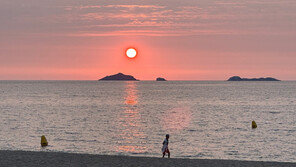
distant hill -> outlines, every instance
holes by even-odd
[[[158,81],[168,81],[164,78],[159,77],[155,80]]]
[[[122,73],[118,73],[118,74],[107,76],[101,79],[98,80],[101,81],[138,81],[138,80],[134,78],[134,77],[130,75],[126,75]]]
[[[280,80],[273,78],[269,77],[263,78],[242,78],[238,76],[232,76],[234,77],[230,77],[227,81],[280,81]]]

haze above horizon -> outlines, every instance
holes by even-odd
[[[78,0],[74,1],[70,0],[29,0],[25,1],[11,0],[9,1],[0,1],[0,80],[94,80],[120,72],[132,75],[141,80],[153,80],[159,76],[173,80],[224,80],[236,75],[249,78],[258,77],[272,77],[283,80],[296,80],[296,0],[280,0],[202,0],[198,1],[192,0],[165,0],[161,1],[151,0],[126,1],[122,0]],[[136,58],[130,60],[125,54],[125,50],[131,47],[138,51]]]

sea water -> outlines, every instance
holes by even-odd
[[[238,82],[216,81],[169,81],[165,82],[145,81],[134,81],[128,82],[116,81],[0,81],[0,150],[56,151],[112,155],[144,156],[161,157],[162,143],[166,134],[170,134],[169,145],[171,157],[186,158],[229,159],[242,160],[271,161],[285,161],[296,162],[296,82],[291,81],[275,82]],[[39,145],[42,134],[46,136],[49,143],[48,147],[43,148]],[[251,128],[251,120],[255,120],[258,126],[255,130]]]

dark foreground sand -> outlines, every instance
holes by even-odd
[[[174,158],[168,159],[144,157],[113,156],[105,155],[74,154],[70,153],[50,152],[38,152],[16,151],[0,151],[0,166],[31,166],[51,166],[55,167],[64,166],[75,166],[73,167],[80,166],[132,166],[159,166],[163,167],[168,166],[189,166],[212,167],[278,167],[282,166],[287,167],[296,167],[296,163],[290,163],[268,162],[245,161],[227,160],[220,160],[198,159],[176,159]]]

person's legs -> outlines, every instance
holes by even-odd
[[[171,151],[167,150],[168,156],[169,159],[170,157],[170,152]]]
[[[163,159],[165,155],[165,152],[163,152]]]

